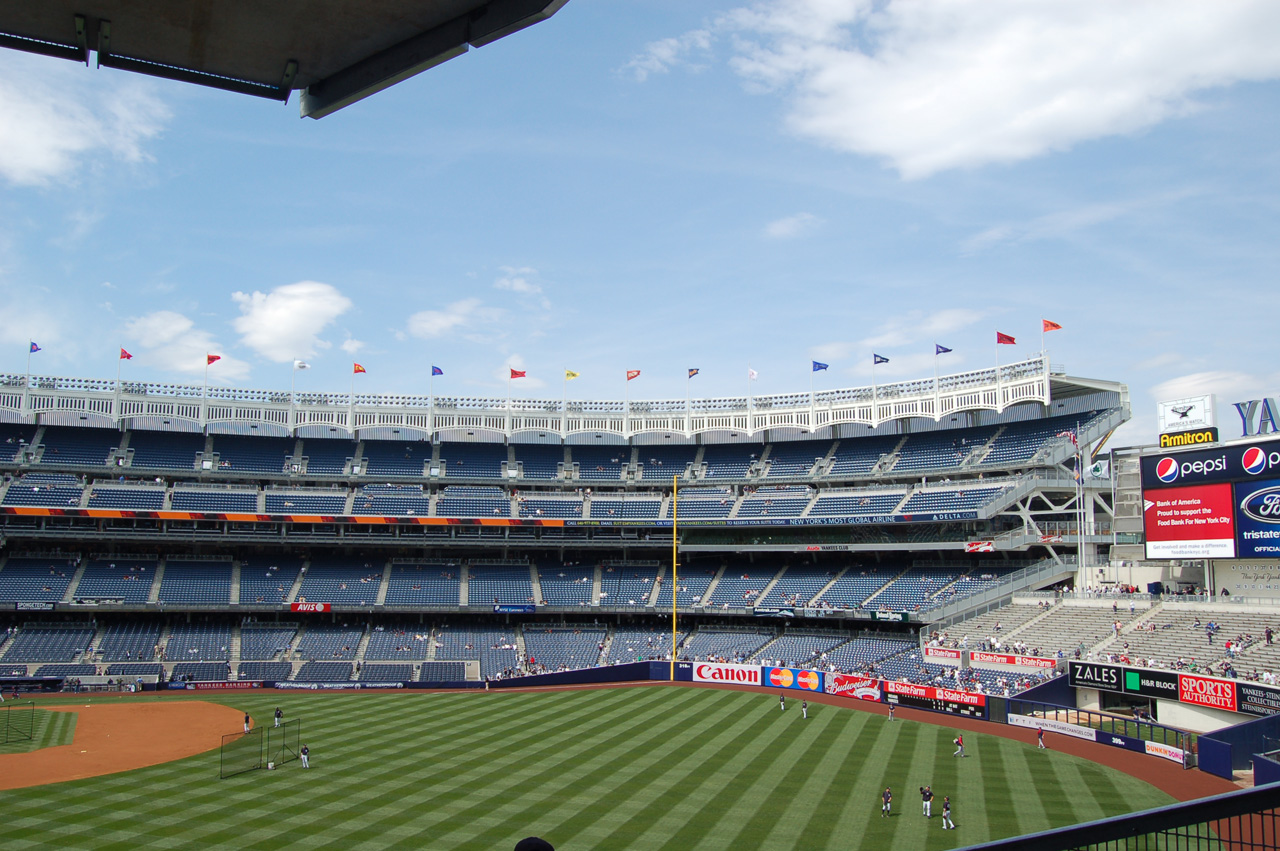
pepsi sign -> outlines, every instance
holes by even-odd
[[[1212,449],[1145,456],[1141,459],[1142,485],[1144,489],[1150,489],[1246,480],[1269,472],[1273,475],[1280,475],[1280,441],[1269,441],[1248,445],[1239,445]]]

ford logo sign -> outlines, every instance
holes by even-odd
[[[1271,487],[1252,493],[1241,502],[1241,509],[1248,517],[1261,522],[1273,524],[1280,524],[1280,487]]]

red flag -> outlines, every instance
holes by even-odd
[[[522,370],[516,370],[512,367],[510,370],[510,379],[522,378],[526,377],[526,371]]]
[[[1042,319],[1043,327],[1043,331],[1046,332],[1058,330],[1061,330],[1063,326],[1055,322],[1046,319]]]
[[[207,365],[210,365],[221,359],[221,355],[207,354]]]
[[[627,370],[626,373],[626,380],[629,381],[637,377],[641,374],[641,370]]]
[[[123,348],[120,349],[119,359],[132,359],[133,355]]]
[[[363,374],[368,372],[363,366],[358,363],[353,363],[353,374]]]
[[[1016,341],[1014,337],[997,331],[996,338],[996,343],[1000,344],[1015,345]]]

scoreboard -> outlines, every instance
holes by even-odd
[[[885,682],[886,701],[891,704],[977,718],[986,719],[988,713],[986,696],[965,691],[916,685],[908,683]]]

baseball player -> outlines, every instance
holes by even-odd
[[[282,725],[283,713],[281,707],[276,707],[274,714],[274,726],[278,728]]]
[[[890,816],[892,796],[891,789],[887,786],[882,795],[882,817],[886,817]]]
[[[249,713],[246,712],[244,716],[243,725],[243,729],[244,733],[248,733],[250,730],[251,721]]]
[[[299,752],[300,760],[304,769],[309,769],[309,749],[307,745],[303,744]]]
[[[934,796],[929,785],[920,787],[920,792],[922,796],[923,814],[926,818],[931,818],[931,803]]]
[[[1046,749],[1044,738],[1044,732],[1043,727],[1037,727],[1037,733],[1038,749]]]
[[[949,796],[944,796],[942,817],[944,829],[955,829],[955,825],[951,818],[951,805]]]
[[[953,743],[957,746],[957,750],[953,754],[953,756],[965,757],[963,737],[962,734],[958,734]]]
[[[780,710],[785,712],[785,694],[781,692],[779,696],[780,700]]]
[[[802,710],[802,719],[807,719],[807,700],[803,701],[802,702],[801,706]]]
[[[890,721],[894,720],[895,704],[891,703],[888,706],[888,720]]]

